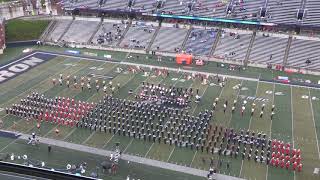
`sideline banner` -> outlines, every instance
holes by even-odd
[[[98,54],[97,53],[87,52],[82,53],[85,55],[92,56],[98,56]]]
[[[80,53],[80,51],[74,50],[67,50],[64,52],[72,54],[76,54],[79,55]]]

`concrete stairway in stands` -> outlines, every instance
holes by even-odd
[[[188,39],[192,30],[192,26],[190,25],[188,30],[187,35],[186,35],[181,47],[181,49],[184,49]]]
[[[126,28],[121,38],[118,42],[116,46],[118,46],[119,47],[122,41],[126,35],[128,31],[132,24],[132,20],[130,19]]]
[[[217,35],[216,33],[216,37],[210,52],[209,55],[212,56],[217,46],[221,36],[222,30],[221,26],[218,30]]]
[[[155,39],[158,34],[159,31],[161,27],[159,25],[156,29],[156,30],[153,36],[152,37],[152,38],[149,44],[148,45],[147,49],[146,50],[147,54],[149,52],[152,45]]]
[[[247,66],[250,55],[253,45],[256,35],[257,34],[256,31],[254,31],[251,38],[247,52],[243,63],[244,66]]]
[[[91,36],[87,42],[89,44],[91,44],[91,42],[94,37],[100,28],[103,22],[103,18],[97,26],[94,32]]]
[[[292,40],[293,38],[291,34],[288,39],[287,47],[286,48],[283,62],[283,66],[286,66],[287,64],[288,59],[290,51]]]
[[[72,20],[64,31],[58,39],[58,43],[59,42],[70,28],[74,21],[75,20]]]

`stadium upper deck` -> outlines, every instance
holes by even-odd
[[[278,24],[290,24],[320,26],[320,1],[316,0],[97,0],[62,0],[62,5],[64,9],[68,11],[76,9],[90,9],[111,10],[134,11],[149,14],[160,13],[164,14],[183,15],[201,17],[220,18],[224,18],[242,20],[257,21],[268,22]]]

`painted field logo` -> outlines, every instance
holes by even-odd
[[[32,54],[22,58],[15,61],[2,66],[1,68],[0,66],[0,84],[17,76],[18,75],[23,73],[26,72],[34,67],[38,66],[38,65],[54,58],[55,57],[57,57],[55,55],[51,55],[40,53],[35,53],[33,54]]]
[[[266,98],[263,98],[255,97],[251,96],[239,95],[240,98],[243,99],[250,101],[254,101],[267,102],[270,100]]]

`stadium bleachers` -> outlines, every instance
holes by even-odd
[[[71,22],[72,24],[72,20],[58,20],[53,30],[48,34],[47,39],[49,41],[53,41],[55,42],[59,40],[59,39],[63,34],[66,29],[70,24]]]
[[[297,19],[297,13],[299,9],[306,10],[305,18],[301,22],[306,25],[313,25],[320,26],[320,0],[243,0],[200,0],[196,1],[178,0],[166,0],[163,7],[157,9],[156,4],[157,0],[136,0],[131,9],[138,11],[151,14],[156,12],[161,13],[181,15],[187,15],[205,17],[226,18],[248,20],[260,20],[260,11],[262,7],[266,7],[266,20],[269,22],[279,24],[301,24]],[[75,1],[67,0],[63,0],[63,7],[67,10],[71,10],[75,8],[84,9],[89,8],[93,9],[112,10],[129,10],[128,5],[128,0],[111,0],[103,1],[104,3],[99,7],[99,1],[93,0],[79,0]],[[233,10],[232,15],[228,16],[227,13],[227,8],[230,4]],[[191,12],[188,7],[191,2]]]
[[[314,70],[320,70],[320,58],[319,60],[320,54],[320,41],[300,39],[294,38],[291,45],[287,62],[287,65],[291,67],[302,68],[306,68]],[[307,59],[308,60],[312,61],[311,62],[308,66],[306,63]]]
[[[180,15],[184,14],[188,14],[189,10],[188,12],[187,8],[188,10],[187,5],[188,2],[187,1],[171,0],[167,0],[165,3],[165,5],[161,10],[168,14],[176,14]]]
[[[44,41],[57,42],[65,42],[81,44],[92,43],[90,44],[132,49],[149,50],[161,52],[178,53],[184,51],[191,54],[199,56],[207,56],[231,61],[235,61],[243,63],[246,59],[250,65],[284,64],[290,67],[301,68],[308,68],[314,70],[320,70],[320,62],[317,58],[320,54],[320,41],[317,41],[316,36],[311,38],[299,36],[288,46],[288,39],[289,35],[272,33],[259,32],[253,37],[253,31],[234,29],[223,29],[219,39],[216,39],[218,34],[216,29],[206,29],[200,26],[195,26],[191,29],[187,28],[182,25],[176,24],[162,23],[162,27],[158,27],[158,23],[152,22],[134,21],[132,25],[128,27],[128,22],[118,20],[106,19],[103,24],[97,19],[78,18],[74,20],[63,18],[55,21],[54,26],[46,36]],[[309,59],[313,62],[307,66],[305,62]],[[289,53],[286,49],[290,46]]]
[[[227,5],[228,5],[230,0],[222,0],[224,1],[218,0],[201,0],[203,1],[198,1],[192,13],[195,17],[196,16],[213,17],[224,18],[226,17],[226,11]]]
[[[98,7],[98,4],[96,0],[79,0],[75,1],[64,1],[64,3],[63,4],[66,9],[81,8],[94,8]]]
[[[87,43],[90,38],[95,31],[98,27],[99,23],[99,21],[92,21],[74,20],[72,24],[68,30],[64,35],[61,40],[68,42],[85,43]]]
[[[220,39],[213,55],[219,58],[225,59],[234,60],[240,62],[242,62],[245,58],[249,45],[252,35],[252,33],[246,34],[248,33],[242,33],[227,31],[223,31],[221,35]]]
[[[94,36],[91,42],[91,43],[96,44],[98,44],[110,46],[116,46],[123,35],[126,27],[126,25],[121,23],[116,23],[106,22],[102,24],[97,32]]]
[[[306,6],[305,9],[307,10],[303,24],[308,25],[315,25],[320,26],[320,1],[318,0],[307,0]]]
[[[151,47],[151,50],[166,52],[177,52],[181,50],[184,39],[185,40],[188,30],[189,29],[182,28],[162,27],[161,27],[156,38],[155,38],[154,42]]]
[[[121,43],[120,42],[120,47],[122,47],[134,49],[146,49],[152,38],[152,37],[154,34],[157,27],[153,26],[154,25],[149,25],[144,22],[137,22],[132,24]]]
[[[245,0],[243,3],[236,1],[233,2],[234,14],[236,15],[235,18],[247,20],[245,19],[248,19],[250,20],[260,18],[260,13],[261,7],[263,7],[265,3],[265,0]]]
[[[297,21],[297,17],[296,17],[298,9],[300,9],[302,0],[269,0],[268,3],[268,12],[269,16],[268,18],[268,22],[284,24],[295,24]]]
[[[147,12],[151,13],[153,9],[154,10],[155,9],[154,5],[155,1],[151,0],[135,0],[135,4],[133,8],[134,9],[140,12]]]
[[[214,42],[216,38],[217,32],[219,30],[213,29],[206,30],[204,29],[192,29],[192,30],[189,36],[184,49],[185,49],[186,52],[189,53],[197,55],[209,55]]]
[[[127,9],[128,4],[128,0],[107,0],[104,5],[103,4],[101,8],[107,10],[120,10]]]
[[[256,35],[250,55],[249,59],[250,63],[269,64],[267,63],[274,64],[283,64],[284,57],[286,48],[288,41],[288,36],[287,38],[283,37],[277,37],[271,36],[268,34],[260,33]]]

